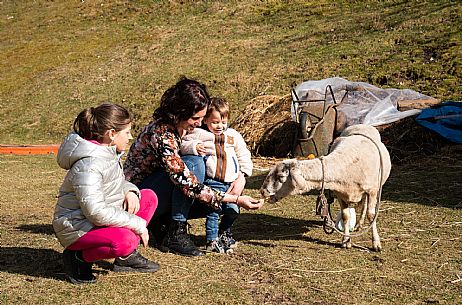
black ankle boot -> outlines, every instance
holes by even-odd
[[[171,220],[171,216],[168,214],[166,214],[154,219],[151,220],[148,226],[148,229],[150,233],[149,246],[154,247],[160,249],[162,245],[162,242],[167,234],[167,233],[169,229]]]
[[[187,222],[176,221],[172,220],[168,231],[162,243],[161,251],[167,252],[171,252],[182,255],[189,256],[200,256],[204,254],[200,251],[199,251],[192,241],[188,235],[186,230]]]
[[[66,278],[69,281],[74,284],[81,284],[96,283],[96,277],[92,273],[92,263],[84,262],[80,251],[76,251],[65,249],[63,252],[63,261]]]

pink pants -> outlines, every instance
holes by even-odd
[[[99,260],[113,258],[130,255],[138,246],[140,241],[140,237],[130,229],[123,227],[96,227],[78,239],[78,240],[68,247],[69,250],[82,250],[83,259],[87,262],[93,262]],[[158,203],[157,195],[151,189],[142,189],[141,192],[140,209],[136,215],[146,220],[147,225],[152,217],[157,207]]]

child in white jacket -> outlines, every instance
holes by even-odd
[[[223,191],[227,191],[231,183],[241,175],[249,176],[252,174],[253,164],[251,159],[251,155],[242,136],[236,130],[227,127],[229,116],[229,104],[222,98],[212,98],[203,122],[203,128],[196,128],[184,137],[180,147],[180,152],[184,155],[192,154],[195,155],[203,155],[206,163],[206,177],[204,183],[212,188]],[[234,203],[224,203],[219,210],[210,210],[206,217],[206,228],[207,250],[220,253],[231,253],[237,244],[232,235],[231,230],[232,225],[239,215],[239,207]],[[220,215],[223,215],[220,223],[219,225]]]
[[[92,263],[98,260],[114,258],[113,271],[118,272],[156,272],[160,265],[143,257],[137,250],[139,243],[147,246],[149,239],[148,231],[146,227],[155,212],[158,202],[156,194],[150,189],[139,190],[135,185],[125,180],[120,161],[121,156],[132,137],[130,132],[132,117],[126,109],[118,105],[107,103],[81,111],[74,122],[74,131],[65,138],[58,151],[57,163],[68,171],[60,188],[52,222],[55,233],[60,243],[64,246],[63,259],[66,279],[75,284],[95,283],[96,279],[92,272]]]

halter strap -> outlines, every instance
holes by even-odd
[[[320,156],[319,159],[321,163],[322,176],[321,189],[321,194],[323,194],[325,190],[324,182],[325,178],[325,174],[324,165],[323,158],[324,160],[323,156]]]

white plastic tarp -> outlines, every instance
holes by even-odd
[[[404,111],[398,111],[398,102],[404,100],[425,100],[433,98],[409,89],[382,89],[364,82],[351,82],[345,79],[337,77],[314,81],[307,81],[302,83],[295,87],[292,93],[293,102],[291,111],[293,120],[298,122],[298,117],[301,105],[309,105],[308,102],[313,101],[325,101],[329,104],[334,103],[330,90],[327,89],[330,85],[337,105],[337,110],[343,114],[346,120],[346,127],[355,124],[365,124],[376,126],[386,124],[420,113],[421,109],[415,109]]]

